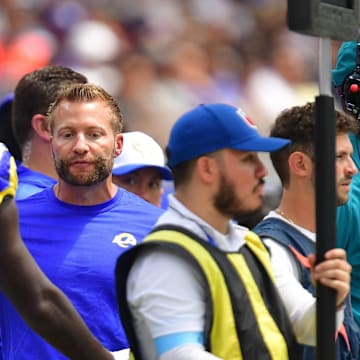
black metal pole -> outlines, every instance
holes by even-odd
[[[330,0],[288,0],[288,8],[287,19],[290,30],[313,36],[320,37],[319,82],[320,93],[316,100],[316,132],[315,136],[316,176],[316,229],[317,233],[316,248],[317,262],[322,260],[326,251],[336,246],[336,197],[335,174],[335,115],[334,102],[331,91],[331,39],[342,41],[357,40],[359,35],[360,1]],[[335,325],[336,295],[334,291],[317,283],[317,339],[316,360],[335,360],[336,356],[335,339]]]
[[[323,261],[326,250],[336,247],[336,197],[335,174],[335,113],[333,97],[326,95],[320,95],[316,97],[316,131],[315,135],[316,141],[315,149],[316,167],[316,227],[317,231],[316,250],[317,262]],[[335,334],[336,328],[335,324],[336,296],[335,291],[318,283],[317,288],[317,343],[316,360],[335,360],[336,356],[335,339]]]

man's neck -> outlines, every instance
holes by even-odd
[[[55,167],[54,162],[51,155],[50,145],[45,143],[39,144],[31,143],[33,144],[29,144],[23,152],[23,160],[22,164],[32,170],[46,175],[52,178],[56,179],[58,178]]]
[[[62,201],[66,203],[75,205],[86,206],[97,205],[108,201],[114,197],[118,189],[118,187],[111,182],[111,176],[102,182],[95,185],[87,186],[76,186],[65,183],[61,178],[58,183],[54,186],[54,193],[57,198]]]
[[[196,194],[189,195],[182,192],[177,191],[175,194],[175,198],[179,201],[192,212],[203,220],[210,225],[219,232],[223,234],[227,234],[229,230],[229,224],[230,218],[218,212],[211,203],[207,202],[205,196],[196,196]]]
[[[313,199],[311,199],[302,193],[300,192],[291,192],[284,190],[282,198],[280,203],[276,211],[280,215],[284,217],[285,219],[291,223],[304,228],[312,232],[316,232],[315,204]]]

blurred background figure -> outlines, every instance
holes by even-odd
[[[165,206],[166,199],[162,200],[163,196],[167,196],[167,192],[164,191],[162,180],[172,180],[172,174],[169,168],[165,167],[165,159],[163,151],[160,145],[150,136],[140,131],[123,133],[123,148],[121,154],[115,159],[112,174],[113,183],[141,197],[145,200],[157,206]]]

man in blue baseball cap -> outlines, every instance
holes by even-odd
[[[352,265],[351,290],[351,296],[354,318],[360,327],[360,244],[359,240],[360,236],[360,175],[359,173],[353,177],[348,203],[337,208],[337,245],[345,249],[347,253],[348,262]],[[332,72],[332,78],[337,97],[339,104],[345,112],[352,114],[360,122],[360,57],[359,44],[355,41],[343,43],[339,49],[337,59],[336,67]],[[359,132],[350,136],[353,147],[353,153],[352,157],[358,169],[360,168],[360,147]]]
[[[179,360],[184,359],[301,359],[301,354],[288,315],[277,291],[268,252],[257,235],[232,221],[234,213],[255,211],[261,204],[265,178],[267,171],[258,157],[257,152],[273,152],[288,145],[290,140],[274,137],[262,137],[249,117],[239,108],[225,104],[202,104],[180,117],[171,130],[167,150],[168,165],[173,171],[175,191],[169,198],[169,209],[160,217],[155,227],[142,244],[121,255],[117,263],[116,274],[118,300],[122,319],[132,351],[137,359]],[[312,271],[316,279],[327,277],[326,272],[331,266],[325,261]],[[303,311],[304,307],[299,299],[297,311]],[[314,311],[315,301],[311,309],[307,306],[306,311]],[[311,327],[305,317],[307,328]]]

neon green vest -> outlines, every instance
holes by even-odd
[[[131,348],[136,360],[147,360],[141,357],[137,339],[131,321],[131,314],[126,302],[126,279],[131,267],[137,256],[144,248],[164,246],[176,252],[194,264],[203,276],[207,289],[208,308],[206,312],[204,335],[206,350],[223,359],[230,360],[265,360],[269,359],[276,360],[296,359],[300,358],[297,344],[293,335],[290,323],[283,305],[275,288],[273,275],[270,266],[270,260],[268,252],[257,235],[249,231],[246,236],[246,245],[241,248],[239,252],[225,252],[216,248],[185,229],[173,226],[159,227],[148,235],[143,243],[126,252],[119,258],[116,269],[117,289],[121,317]]]

